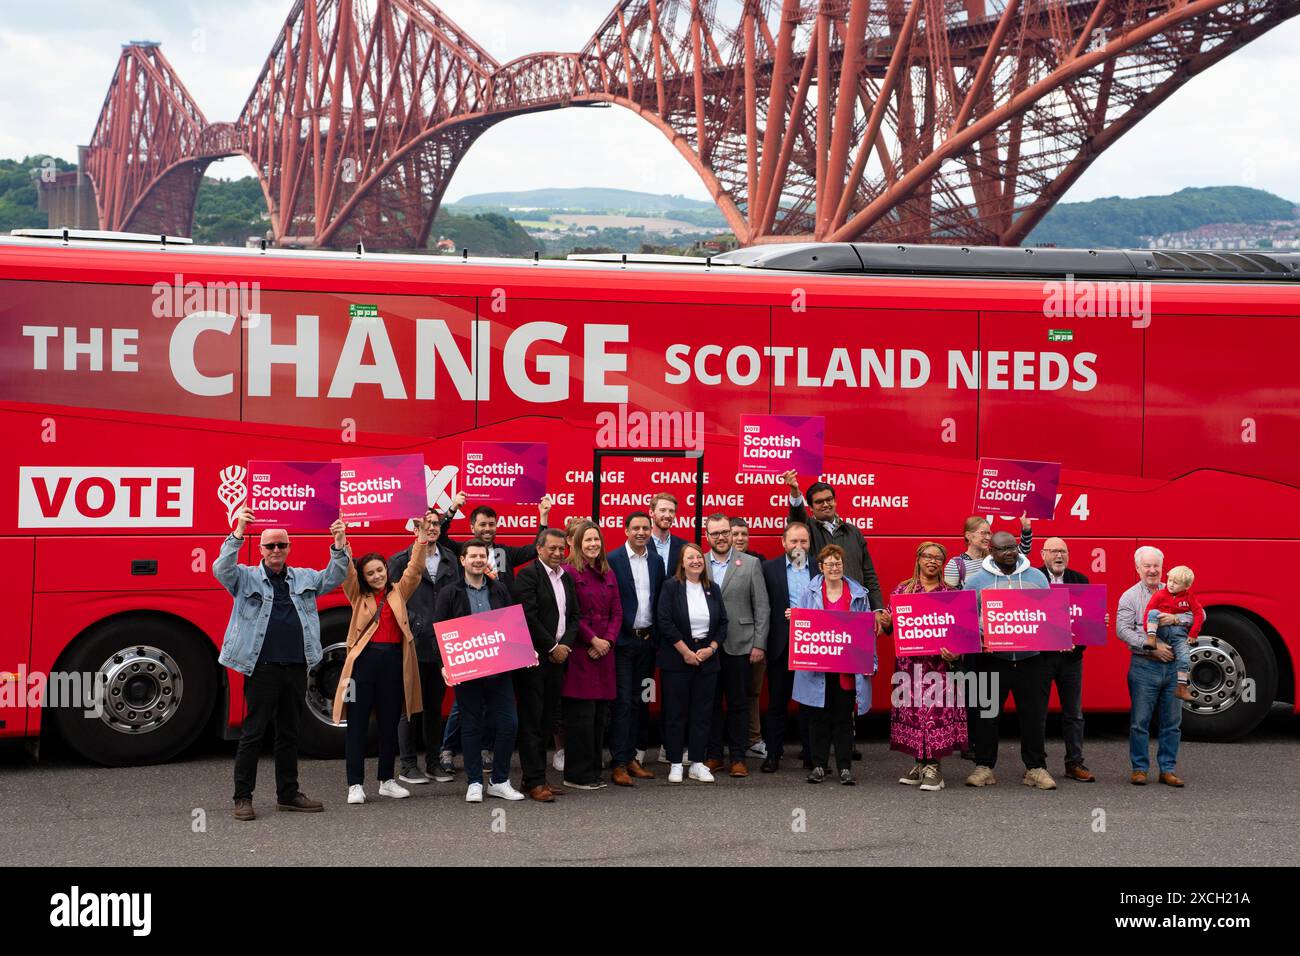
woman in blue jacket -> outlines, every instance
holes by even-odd
[[[720,663],[717,656],[726,634],[727,619],[719,587],[710,580],[703,552],[697,544],[688,542],[683,546],[676,574],[663,583],[657,608],[659,643],[657,662],[661,670],[664,694],[663,708],[664,742],[670,764],[669,783],[680,783],[683,779],[682,757],[684,738],[689,737],[689,752],[698,757],[706,753]],[[713,775],[703,763],[696,760],[690,765],[689,778],[702,782],[713,782]]]
[[[807,779],[809,783],[820,783],[825,779],[832,741],[841,784],[853,786],[852,759],[855,714],[867,713],[871,702],[871,684],[862,674],[831,674],[797,670],[793,679],[792,697],[800,703],[810,731],[813,767]],[[799,601],[800,608],[871,613],[868,592],[860,583],[844,575],[844,551],[838,546],[830,543],[817,554],[821,573],[813,578]],[[873,649],[873,673],[878,663]],[[874,643],[874,628],[868,630]]]

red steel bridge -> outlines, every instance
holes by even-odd
[[[257,172],[278,244],[422,248],[445,188],[465,154],[487,128],[518,114],[593,104],[617,104],[653,123],[699,175],[742,244],[801,239],[1017,245],[1098,155],[1189,79],[1300,11],[1299,0],[803,0],[620,0],[578,53],[538,52],[501,64],[428,0],[296,0],[236,121],[209,122],[156,44],[125,45],[85,157],[101,228],[189,235],[198,185],[209,162],[244,154]]]

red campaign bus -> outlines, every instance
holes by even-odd
[[[1279,568],[1300,543],[1300,277],[1300,255],[848,245],[766,245],[703,260],[629,256],[566,262],[197,247],[183,241],[59,234],[0,238],[0,428],[7,442],[0,482],[0,559],[16,589],[15,612],[0,637],[0,737],[37,739],[48,724],[87,758],[109,764],[168,760],[204,733],[236,736],[242,717],[242,678],[216,664],[232,603],[210,568],[246,490],[247,462],[423,452],[432,504],[451,499],[463,440],[549,442],[553,524],[592,511],[593,451],[599,443],[646,447],[644,433],[601,434],[597,419],[633,422],[638,413],[703,413],[704,502],[696,500],[696,459],[603,457],[598,478],[608,547],[622,543],[621,517],[660,489],[678,494],[680,534],[691,535],[699,511],[746,517],[755,551],[774,557],[787,514],[785,488],[775,479],[737,474],[737,423],[744,412],[826,416],[825,478],[836,487],[841,513],[864,529],[885,590],[910,574],[916,543],[930,537],[958,552],[979,456],[1061,462],[1062,482],[1054,519],[1035,522],[1035,541],[1063,535],[1075,567],[1108,586],[1112,623],[1119,595],[1135,581],[1133,550],[1142,543],[1162,548],[1167,566],[1189,564],[1209,616],[1197,646],[1187,730],[1225,740],[1252,730],[1276,701],[1295,703],[1300,630]],[[348,609],[338,591],[321,599],[325,660],[312,672],[302,742],[308,753],[340,753],[341,732],[327,724]],[[1127,649],[1114,638],[1086,656],[1085,705],[1091,711],[1127,711]],[[102,718],[41,703],[22,689],[50,672],[99,674],[109,688]],[[355,548],[393,553],[410,540],[397,524],[352,529]],[[528,541],[537,530],[536,508],[499,504],[503,540]],[[323,566],[327,534],[295,534],[293,564]],[[874,700],[887,704],[893,653],[883,640]],[[994,530],[1015,530],[1015,519],[994,516]],[[651,435],[660,447],[692,436]]]

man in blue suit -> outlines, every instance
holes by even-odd
[[[644,768],[635,756],[638,737],[648,723],[650,710],[642,692],[654,675],[656,647],[654,628],[655,612],[661,587],[665,579],[664,561],[649,546],[651,535],[651,518],[645,511],[635,511],[625,518],[626,545],[609,552],[606,557],[618,584],[622,608],[622,623],[615,650],[617,696],[611,712],[609,740],[612,760],[611,779],[615,785],[631,787],[636,779],[654,778],[654,773]]]

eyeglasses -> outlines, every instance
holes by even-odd
[[[1063,555],[1068,554],[1068,549],[1061,548],[1059,549],[1044,549],[1044,554]]]
[[[290,543],[286,542],[269,542],[261,545],[262,548],[268,550],[275,550],[288,549]]]
[[[943,556],[939,554],[929,553],[924,553],[919,556],[920,560],[941,561],[943,560]]]
[[[814,506],[826,505],[834,500],[834,495],[824,496],[815,499],[811,499],[811,504]]]
[[[711,538],[723,538],[730,537],[732,532],[729,530],[724,530],[707,532],[707,536]]]

